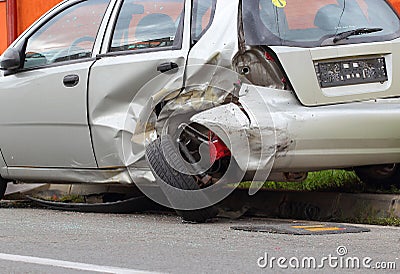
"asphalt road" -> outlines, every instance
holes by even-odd
[[[309,273],[309,269],[301,268],[301,261],[306,257],[314,257],[320,266],[323,257],[339,257],[337,251],[338,247],[345,247],[348,253],[343,258],[356,257],[362,260],[366,257],[372,258],[367,265],[375,267],[377,263],[395,262],[398,270],[392,270],[395,274],[400,268],[400,228],[371,226],[362,226],[370,228],[371,233],[299,236],[237,231],[229,228],[234,225],[285,223],[289,220],[251,219],[232,220],[218,219],[214,223],[202,224],[183,224],[178,217],[161,215],[121,215],[74,213],[35,209],[4,209],[0,210],[0,273],[138,273],[142,271],[169,273],[240,273],[293,272],[292,265],[296,265],[296,257],[299,261],[300,272]],[[275,260],[273,269],[268,265],[262,269],[257,264],[265,264],[265,252],[268,256],[268,261],[273,257],[283,257],[288,260],[281,265],[290,268],[285,270],[278,266]],[[333,263],[331,268],[325,259],[322,272],[344,271]],[[370,273],[379,271],[375,269]]]

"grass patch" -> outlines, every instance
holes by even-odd
[[[79,195],[72,194],[74,195],[67,195],[60,197],[57,201],[57,202],[70,203],[85,203],[85,200],[83,196]]]
[[[359,190],[362,185],[362,183],[355,173],[356,172],[351,171],[339,170],[324,170],[326,171],[314,172],[309,173],[308,177],[302,184],[304,190],[312,191],[331,190],[337,190],[346,191],[355,190]]]
[[[350,223],[367,224],[371,225],[388,226],[393,226],[400,227],[400,217],[392,216],[394,217],[378,218],[371,217],[361,218],[356,218],[341,220],[339,220],[337,221]]]
[[[315,172],[310,172],[307,179],[303,182],[268,182],[264,183],[263,188],[270,190],[303,191],[331,191],[354,192],[358,192],[363,189],[363,185],[359,179],[354,172],[350,171],[340,170],[327,170],[323,171]],[[241,183],[239,187],[244,188],[248,188],[251,186],[251,182],[245,182]]]
[[[390,194],[400,194],[400,189],[393,186],[389,189],[378,188],[368,186],[361,182],[354,171],[336,170],[325,170],[327,171],[314,172],[310,172],[307,179],[303,182],[267,182],[263,184],[263,189],[271,191],[289,191],[310,192],[314,191],[321,192],[328,192],[367,193]],[[382,215],[387,217],[380,217],[383,216],[366,205],[361,205],[360,212],[354,214],[354,217],[341,217],[335,213],[335,217],[328,221],[364,224],[384,226],[393,226],[400,227],[400,217],[393,214]],[[239,187],[244,188],[250,188],[251,182],[240,183]],[[299,218],[295,216],[291,216],[291,218]],[[306,217],[299,217],[302,219]]]
[[[33,197],[47,201],[57,202],[70,203],[85,203],[85,199],[83,196],[74,194],[63,195],[59,196],[55,194],[47,196],[41,195],[37,195]]]
[[[398,217],[389,217],[387,218],[382,218],[371,220],[367,223],[375,225],[390,226],[399,226],[400,228],[400,218]]]
[[[364,191],[367,192],[371,192],[381,194],[400,194],[400,189],[393,185],[389,188],[391,189],[368,188]]]

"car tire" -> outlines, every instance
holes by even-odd
[[[152,171],[169,202],[173,206],[182,202],[189,202],[194,203],[196,199],[201,199],[203,204],[204,202],[209,203],[209,201],[205,194],[198,193],[189,197],[184,193],[175,191],[165,185],[162,181],[172,187],[184,190],[199,190],[200,188],[193,177],[191,175],[183,174],[187,173],[188,169],[180,155],[178,150],[170,136],[165,136],[159,138],[146,147],[146,156]],[[218,209],[213,205],[205,208],[193,210],[176,210],[177,214],[182,217],[183,221],[198,223],[202,223],[215,217],[218,213]],[[183,173],[179,172],[168,164],[170,161],[174,163],[177,169],[182,171]]]
[[[355,172],[362,182],[369,186],[381,188],[389,189],[392,185],[400,188],[400,164],[392,164],[390,165],[379,165],[359,167],[355,168]]]
[[[7,187],[7,183],[9,183],[7,181],[0,177],[0,199],[1,201],[4,197],[5,192]]]

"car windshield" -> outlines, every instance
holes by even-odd
[[[340,43],[357,43],[390,40],[399,37],[399,18],[386,1],[380,0],[315,0],[311,1],[297,0],[255,0],[251,1],[243,1],[243,16],[245,37],[248,45],[280,45],[310,47],[321,46],[325,40],[338,34],[357,29],[383,29],[380,31],[359,34],[347,37]]]

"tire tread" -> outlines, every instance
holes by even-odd
[[[172,187],[184,190],[198,190],[200,189],[193,177],[190,175],[179,172],[169,165],[166,158],[167,156],[169,161],[173,162],[177,169],[187,173],[188,169],[185,163],[180,156],[170,136],[165,136],[159,138],[146,147],[146,156],[154,175]],[[206,208],[194,210],[176,210],[177,214],[181,216],[184,221],[202,223],[214,217],[219,213],[215,206],[211,206]],[[185,195],[179,195],[172,189],[164,187],[160,184],[164,193],[172,205],[179,199],[189,199],[189,197],[185,197]],[[198,199],[208,199],[205,195]]]

